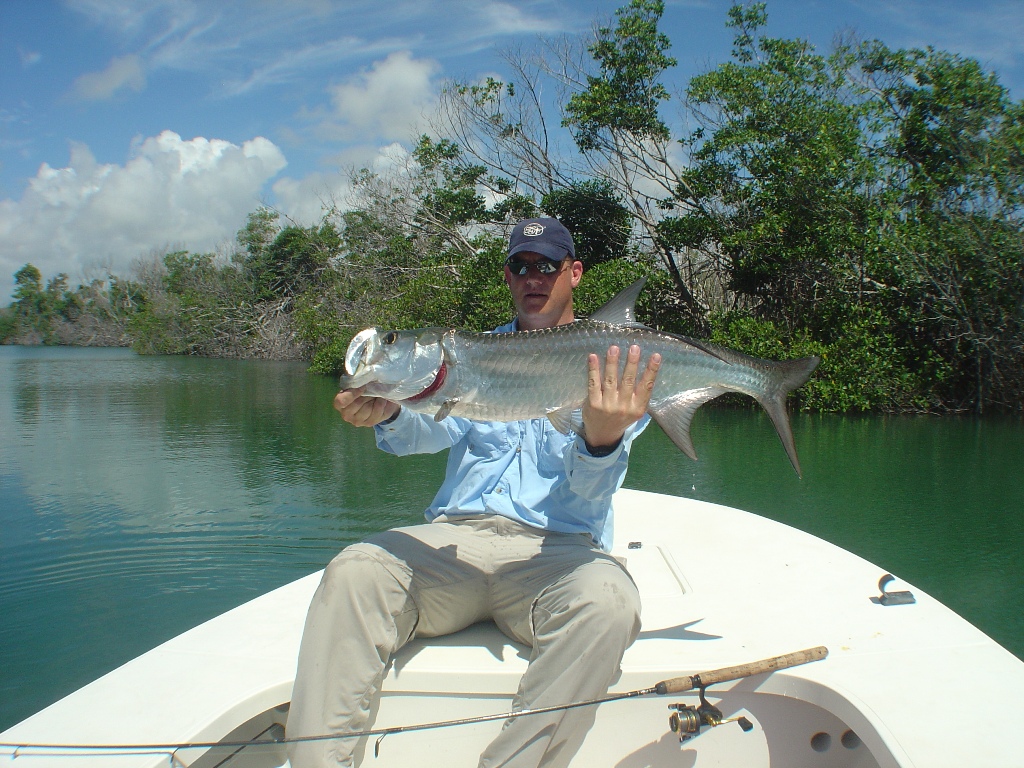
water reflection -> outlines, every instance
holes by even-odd
[[[375,450],[370,433],[346,429],[331,409],[334,382],[308,376],[302,365],[168,358],[139,358],[127,351],[0,348],[0,616],[0,643],[5,661],[0,676],[0,728],[9,724],[154,645],[234,605],[320,567],[342,546],[380,528],[418,520],[434,489],[443,457],[421,457],[401,463],[403,482],[393,483],[397,460]]]
[[[330,406],[334,382],[307,376],[302,365],[214,361],[185,358],[138,358],[123,350],[56,350],[49,355],[15,359],[8,377],[17,435],[0,453],[5,466],[15,467],[25,492],[42,508],[74,511],[62,520],[68,534],[94,532],[96,524],[163,532],[189,527],[205,530],[260,518],[276,519],[273,513],[295,509],[325,511],[343,527],[353,524],[350,513],[371,511],[365,504],[374,492],[394,494],[384,456],[372,450],[372,436],[343,429]],[[422,506],[413,492],[385,501],[386,508]]]
[[[125,350],[0,348],[0,629],[0,729],[103,673],[206,618],[322,566],[339,548],[375,530],[416,521],[439,483],[445,456],[392,457],[375,450],[371,432],[347,427],[330,408],[336,382],[307,375],[303,365],[177,358],[140,358]],[[754,410],[701,410],[694,421],[694,443],[702,461],[690,462],[654,426],[637,442],[627,485],[749,508],[833,541],[933,594],[1024,656],[1024,565],[1017,561],[1024,544],[1024,432],[1019,421],[798,416],[793,423],[805,479],[796,478],[767,418]]]

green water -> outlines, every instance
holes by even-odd
[[[373,530],[418,521],[443,472],[444,455],[394,458],[375,450],[371,432],[344,425],[330,406],[336,382],[306,374],[303,365],[138,356],[123,350],[0,348],[0,730],[155,645],[235,605],[323,566],[339,548]],[[653,426],[636,444],[627,485],[742,507],[801,528],[851,550],[945,602],[1019,656],[1024,656],[1024,426],[1019,420],[797,416],[793,423],[805,477],[797,480],[768,422],[758,412],[702,409],[692,431],[701,462],[690,462]]]

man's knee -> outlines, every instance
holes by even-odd
[[[410,575],[402,563],[381,548],[365,543],[359,543],[347,548],[337,555],[326,567],[315,599],[325,606],[333,604],[340,613],[354,612],[349,619],[364,624],[374,616],[379,616],[381,621],[394,625],[391,631],[396,648],[408,641],[415,629],[418,613],[409,591]]]
[[[590,600],[592,606],[591,613],[597,621],[604,621],[617,631],[625,633],[629,636],[628,643],[632,643],[639,631],[641,610],[641,604],[638,590],[629,575],[620,567],[609,563],[606,567],[600,569],[600,577],[591,581],[589,593],[585,596]]]
[[[382,564],[369,554],[358,549],[347,548],[334,557],[326,567],[321,580],[320,597],[325,601],[331,601],[342,598],[343,595],[367,595],[371,593],[364,586],[373,584],[376,580],[388,575]]]
[[[588,627],[585,631],[596,639],[612,635],[622,637],[627,647],[639,633],[641,606],[639,594],[634,583],[627,573],[613,561],[600,560],[579,569],[561,583],[538,598],[534,612],[535,625],[558,624],[568,621],[575,625]],[[543,625],[534,627],[543,634]]]
[[[346,548],[331,560],[325,569],[323,582],[330,587],[336,587],[345,584],[361,584],[373,583],[381,579],[392,581],[406,589],[411,575],[408,568],[401,560],[377,545],[365,542],[359,542]]]

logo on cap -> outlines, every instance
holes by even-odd
[[[545,229],[543,225],[536,223],[530,223],[523,228],[523,234],[532,237],[541,235]]]

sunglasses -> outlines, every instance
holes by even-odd
[[[549,259],[545,257],[535,262],[527,262],[511,257],[506,260],[505,264],[513,275],[522,276],[526,275],[530,267],[534,267],[541,275],[550,275],[558,272],[566,259],[558,260]]]

